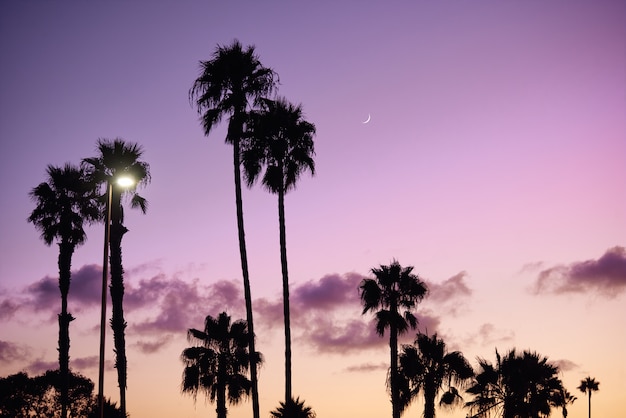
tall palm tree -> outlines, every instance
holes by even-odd
[[[127,324],[124,318],[123,304],[124,286],[121,243],[124,235],[128,230],[124,225],[123,196],[129,195],[131,208],[138,208],[145,214],[147,209],[147,201],[137,193],[137,187],[145,185],[151,181],[149,164],[141,160],[143,153],[142,147],[135,143],[127,142],[119,138],[113,140],[101,139],[97,140],[97,149],[100,154],[96,157],[83,159],[83,165],[94,182],[101,185],[106,191],[112,185],[111,205],[110,248],[111,281],[110,288],[112,307],[111,326],[114,338],[115,366],[117,370],[120,393],[120,408],[125,415],[126,411],[127,361],[125,346],[125,329]],[[129,188],[124,188],[113,181],[121,175],[131,176],[135,184]]]
[[[216,319],[209,315],[205,319],[204,330],[188,329],[188,337],[189,341],[196,341],[199,345],[187,348],[181,353],[181,359],[185,365],[181,387],[182,393],[192,395],[195,401],[199,391],[204,393],[212,402],[217,401],[217,418],[226,418],[227,414],[226,402],[237,404],[244,396],[250,394],[251,382],[246,375],[250,362],[250,357],[248,349],[248,330],[246,321],[240,320],[231,323],[231,318],[223,311]],[[260,353],[256,353],[255,358],[258,363],[261,359]]]
[[[277,81],[277,75],[272,69],[262,66],[253,46],[243,47],[236,39],[230,46],[217,46],[212,59],[207,61],[201,61],[201,74],[195,81],[189,92],[189,99],[194,102],[201,119],[206,137],[224,116],[229,116],[226,143],[233,145],[233,156],[236,208],[239,244],[246,308],[246,317],[249,329],[249,352],[255,352],[253,317],[245,238],[241,189],[240,156],[240,144],[248,112],[258,99],[274,91]],[[256,364],[250,363],[252,386],[253,414],[254,418],[260,418],[259,407],[257,369]],[[254,363],[254,356],[250,359]]]
[[[547,358],[526,350],[520,356],[513,348],[502,358],[496,350],[497,361],[495,366],[485,359],[479,359],[479,370],[474,379],[472,386],[467,389],[468,393],[474,395],[474,399],[466,404],[475,415],[473,417],[481,417],[496,412],[504,418],[534,418],[550,415],[551,407],[556,405],[555,401],[563,390],[562,382],[558,378],[558,367],[549,363]]]
[[[84,224],[96,221],[100,215],[95,198],[95,188],[86,181],[85,174],[81,169],[68,163],[61,167],[49,165],[46,170],[48,178],[30,191],[29,195],[36,204],[35,208],[27,219],[41,232],[41,238],[48,247],[56,240],[59,246],[58,266],[59,272],[59,287],[61,295],[61,312],[58,316],[59,330],[59,362],[61,378],[61,390],[62,418],[67,417],[69,373],[69,350],[70,346],[69,325],[74,318],[68,311],[68,296],[71,280],[71,265],[72,257],[76,247],[84,243],[86,239]]]
[[[247,128],[247,137],[242,146],[242,162],[247,185],[252,187],[265,165],[265,172],[261,181],[265,188],[278,196],[279,235],[283,292],[285,351],[285,402],[289,402],[292,398],[291,347],[289,291],[284,200],[287,192],[294,189],[299,178],[307,169],[313,176],[315,172],[313,137],[315,133],[315,126],[304,119],[301,105],[294,106],[283,98],[275,100],[263,99],[263,110],[252,112]]]
[[[399,371],[400,381],[407,381],[400,386],[409,389],[404,394],[401,389],[401,408],[406,407],[413,398],[422,392],[425,399],[424,418],[435,418],[435,398],[445,387],[445,390],[440,399],[440,405],[456,405],[462,400],[457,389],[454,385],[463,385],[474,376],[473,369],[460,351],[447,352],[445,342],[434,333],[432,336],[419,332],[413,345],[403,345],[399,358]]]
[[[413,267],[402,267],[395,259],[389,266],[383,265],[370,271],[375,275],[375,279],[364,279],[360,285],[360,296],[364,307],[362,314],[372,311],[376,311],[376,332],[382,337],[386,329],[389,328],[390,334],[390,373],[389,384],[391,393],[392,411],[392,418],[399,418],[401,410],[399,394],[398,367],[398,336],[408,331],[409,327],[415,329],[417,325],[417,319],[411,311],[427,294],[427,288],[424,282],[416,275],[412,273]]]
[[[274,410],[270,412],[270,418],[315,418],[316,415],[311,406],[305,406],[305,401],[300,401],[299,397],[295,399],[292,398],[284,402],[279,402],[280,406]]]
[[[592,392],[598,391],[600,382],[597,381],[589,376],[582,380],[578,388],[582,393],[588,394],[588,414],[589,418],[591,418],[591,398]]]

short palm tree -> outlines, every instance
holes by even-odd
[[[67,417],[69,370],[69,350],[70,346],[69,325],[74,318],[68,311],[68,296],[71,280],[71,265],[72,257],[76,247],[84,243],[86,239],[86,234],[84,228],[85,223],[91,223],[97,220],[100,214],[96,201],[95,187],[86,180],[84,172],[78,167],[66,163],[62,168],[50,165],[46,168],[48,179],[31,190],[30,196],[37,205],[28,218],[41,233],[41,237],[46,245],[51,245],[53,241],[58,241],[59,249],[58,263],[59,275],[59,287],[61,295],[61,312],[58,316],[59,330],[59,362],[61,378],[61,390],[62,418]]]
[[[291,398],[285,402],[279,402],[280,406],[274,410],[270,412],[270,418],[315,418],[316,415],[311,406],[305,406],[305,401],[300,401],[299,397],[295,399]]]
[[[535,418],[541,416],[550,416],[551,406],[555,406],[555,400],[563,390],[562,382],[558,378],[558,367],[549,363],[547,358],[526,350],[520,356],[513,348],[502,358],[496,350],[497,361],[495,365],[483,359],[479,359],[479,369],[474,378],[473,383],[466,391],[475,397],[465,405],[478,417],[493,412],[497,412],[504,418]]]
[[[199,391],[204,393],[212,402],[217,402],[217,418],[226,418],[227,414],[226,402],[237,404],[244,396],[250,394],[251,382],[246,375],[250,363],[248,347],[248,331],[246,321],[240,320],[231,323],[231,318],[223,311],[216,319],[210,315],[205,318],[204,330],[188,329],[188,337],[189,341],[196,341],[198,345],[187,348],[181,353],[181,359],[185,365],[182,382],[181,389],[184,394],[191,394],[195,401]],[[256,362],[261,362],[260,354],[256,352]]]
[[[282,97],[275,101],[267,99],[263,100],[263,110],[252,112],[248,125],[247,139],[242,146],[242,162],[247,183],[250,187],[260,175],[263,167],[266,169],[261,182],[265,188],[278,196],[279,235],[283,292],[285,346],[285,401],[289,402],[292,397],[291,350],[289,292],[284,201],[286,192],[294,189],[299,178],[307,170],[314,176],[315,170],[313,137],[315,133],[315,125],[304,120],[302,107],[291,104]]]
[[[413,266],[403,267],[395,260],[389,265],[383,265],[370,271],[375,275],[374,279],[367,278],[362,281],[359,288],[362,303],[364,307],[362,314],[376,310],[376,331],[381,337],[388,328],[390,332],[390,365],[389,384],[391,393],[392,411],[392,418],[400,418],[401,406],[399,392],[398,367],[398,336],[408,331],[409,327],[415,329],[417,325],[417,319],[411,311],[427,295],[427,288],[424,282],[416,275],[412,273]]]
[[[423,333],[418,333],[414,345],[403,345],[399,358],[399,380],[407,383],[400,386],[409,390],[404,393],[401,389],[401,407],[406,407],[411,400],[421,392],[425,401],[424,418],[435,418],[435,399],[440,392],[445,389],[440,399],[440,405],[454,406],[462,401],[456,384],[462,386],[473,377],[473,369],[460,351],[447,352],[445,342],[435,334],[429,336]]]
[[[582,393],[588,394],[588,414],[589,418],[591,418],[591,398],[592,392],[598,391],[600,382],[596,381],[595,378],[588,377],[582,380],[578,388]]]
[[[553,403],[557,407],[562,407],[562,412],[563,418],[567,418],[568,414],[567,406],[572,404],[578,399],[569,392],[564,387],[563,390],[557,393]]]
[[[123,304],[124,290],[124,285],[121,242],[124,235],[128,230],[124,225],[123,197],[129,194],[131,208],[139,208],[144,214],[147,209],[147,201],[137,193],[137,187],[145,185],[151,181],[149,164],[141,160],[143,153],[142,147],[135,143],[127,142],[119,138],[113,140],[99,139],[97,143],[97,148],[99,153],[97,157],[83,159],[82,165],[86,170],[91,180],[103,187],[105,197],[110,184],[112,188],[111,202],[110,249],[111,280],[110,289],[112,308],[111,326],[114,338],[115,364],[118,376],[118,384],[120,391],[120,409],[126,415],[127,360],[125,348],[125,329],[127,324],[124,318]],[[116,183],[115,179],[122,175],[126,175],[133,179],[134,185],[129,188],[124,188]]]
[[[205,135],[208,136],[211,131],[226,115],[229,119],[226,143],[233,145],[233,156],[237,221],[239,244],[246,308],[246,316],[249,329],[249,352],[255,352],[253,317],[245,238],[241,189],[240,154],[240,144],[248,112],[259,99],[271,93],[275,88],[278,76],[272,69],[262,66],[253,46],[249,46],[244,49],[239,41],[235,40],[230,46],[217,46],[211,60],[201,62],[201,74],[194,82],[189,92],[189,98],[194,103],[201,118]],[[260,418],[259,407],[257,369],[255,364],[250,364],[252,386],[253,414],[254,418]]]

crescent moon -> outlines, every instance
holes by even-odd
[[[369,123],[371,119],[371,114],[368,114],[368,115],[367,119],[363,122],[361,123],[365,124]]]

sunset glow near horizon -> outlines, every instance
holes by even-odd
[[[451,350],[461,350],[474,366],[512,348],[536,351],[559,366],[564,386],[579,399],[568,409],[570,418],[587,418],[587,399],[576,388],[587,375],[601,382],[592,399],[592,417],[621,418],[625,415],[626,365],[626,8],[621,0],[447,1],[441,2],[299,2],[171,2],[55,3],[5,1],[0,4],[0,197],[0,377],[26,370],[33,375],[58,367],[56,316],[60,310],[56,245],[46,247],[27,218],[34,206],[27,193],[45,179],[45,168],[96,155],[96,139],[120,137],[143,146],[153,182],[138,192],[150,202],[146,216],[127,207],[124,221],[129,230],[122,242],[129,370],[127,400],[130,417],[214,417],[215,405],[180,394],[187,328],[202,328],[204,317],[226,310],[234,319],[245,318],[235,213],[232,148],[224,143],[226,120],[206,138],[187,93],[199,72],[199,61],[210,59],[217,45],[228,45],[235,39],[255,47],[262,63],[280,74],[279,95],[302,105],[306,119],[316,125],[316,177],[305,176],[286,197],[286,225],[292,313],[293,391],[322,418],[392,416],[385,380],[389,364],[388,339],[376,336],[370,315],[362,316],[357,287],[371,268],[396,260],[412,267],[429,286],[430,294],[418,307],[419,329],[440,335]],[[261,416],[267,417],[284,395],[284,355],[277,199],[257,185],[242,194],[258,350],[265,354],[259,382]],[[69,300],[71,368],[97,382],[99,313],[103,226],[88,228],[88,242],[75,251]],[[107,329],[105,396],[118,400],[111,329]],[[228,407],[231,418],[251,417],[251,401]],[[437,410],[437,417],[465,417],[467,409]],[[421,397],[402,416],[417,417],[424,411]],[[401,342],[413,341],[412,331]]]

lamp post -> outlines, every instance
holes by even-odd
[[[111,209],[113,190],[113,183],[110,179],[107,183],[105,227],[104,236],[103,266],[102,269],[102,286],[101,307],[100,330],[99,367],[99,387],[98,398],[99,418],[104,418],[104,396],[103,392],[104,380],[105,339],[106,329],[106,313],[109,257],[110,230],[111,220]],[[121,176],[117,178],[116,183],[122,187],[129,187],[134,184],[134,180],[126,176]]]

